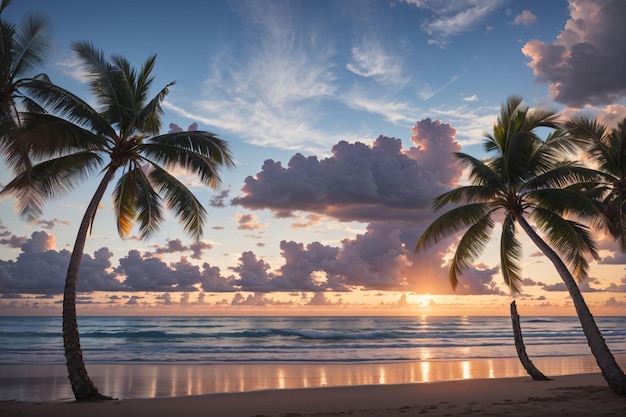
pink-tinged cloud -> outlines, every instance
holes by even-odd
[[[55,239],[53,235],[41,231],[32,233],[31,237],[22,246],[22,251],[15,261],[8,261],[0,260],[0,293],[45,294],[62,294],[64,287],[71,253],[67,250],[55,251]],[[121,283],[115,279],[115,275],[110,272],[112,253],[106,248],[102,248],[93,253],[93,257],[88,254],[83,255],[79,273],[77,290],[81,292],[104,291],[117,291],[123,289]]]
[[[514,25],[519,25],[528,26],[532,25],[536,22],[537,18],[537,16],[530,11],[528,10],[523,10],[522,13],[516,16],[513,22]]]
[[[626,96],[626,58],[623,53],[624,38],[626,40],[626,27],[623,20],[626,15],[626,3],[622,0],[569,0],[570,18],[556,40],[550,44],[535,38],[524,45],[522,52],[531,59],[530,65],[538,81],[548,83],[550,96],[556,101],[578,109],[588,105],[605,105],[614,103]]]
[[[287,167],[283,167],[281,162],[266,160],[257,176],[247,176],[243,190],[244,196],[233,199],[231,203],[251,209],[271,209],[277,217],[288,217],[298,210],[327,215],[345,221],[403,220],[415,219],[416,210],[430,208],[433,197],[447,190],[451,182],[461,177],[452,153],[461,149],[454,139],[456,131],[447,124],[426,119],[417,123],[413,130],[412,141],[418,146],[405,150],[400,139],[379,136],[371,146],[358,142],[354,143],[340,142],[332,148],[332,156],[321,160],[314,156],[306,157],[299,153],[292,157]]]

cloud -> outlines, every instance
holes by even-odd
[[[71,253],[67,250],[55,251],[55,237],[43,231],[37,231],[32,233],[30,238],[22,245],[22,251],[15,261],[8,261],[0,260],[0,293],[45,294],[62,294],[64,287]],[[93,257],[88,254],[83,254],[78,279],[77,292],[105,291],[115,291],[123,289],[121,284],[110,270],[113,253],[106,248],[101,248],[94,252]]]
[[[180,252],[186,252],[191,251],[192,253],[190,257],[193,259],[201,259],[204,250],[210,249],[214,248],[212,244],[208,242],[200,241],[193,242],[188,246],[184,245],[180,239],[175,239],[173,240],[168,240],[165,246],[159,245],[153,245],[156,249],[152,252],[146,252],[143,256],[151,256],[154,254],[168,254]]]
[[[290,305],[294,303],[288,301],[287,302],[277,301],[273,299],[269,298],[263,293],[254,293],[253,295],[249,295],[245,297],[239,293],[236,293],[231,302],[231,305],[236,306],[256,306],[279,305]]]
[[[600,281],[598,279],[589,277],[587,280],[578,283],[579,289],[583,292],[597,292],[606,291],[598,288],[591,287],[591,284],[600,284]],[[553,291],[568,291],[564,283],[560,282],[555,284],[549,285],[544,284],[542,287],[543,290],[552,292]]]
[[[225,201],[228,197],[230,193],[231,189],[225,189],[227,190],[222,190],[221,192],[210,199],[209,204],[211,207],[220,208],[224,208],[225,206]]]
[[[537,16],[532,13],[531,11],[527,10],[523,10],[522,13],[516,16],[513,22],[514,25],[518,25],[529,26],[535,23],[537,19]]]
[[[178,125],[174,123],[170,123],[169,125],[169,129],[168,133],[179,133],[184,131],[184,129]],[[194,122],[187,129],[187,131],[197,131],[198,129],[198,123]]]
[[[0,234],[0,245],[7,246],[11,248],[21,248],[24,243],[28,240],[27,236],[18,236],[8,233],[8,238],[5,233]]]
[[[341,304],[341,299],[337,302],[333,302],[327,299],[326,294],[323,292],[316,292],[307,303],[307,305],[312,306],[331,306]]]
[[[235,217],[238,223],[238,229],[243,230],[260,230],[264,228],[260,223],[257,217],[253,214],[245,214],[237,213]]]
[[[626,301],[618,301],[615,297],[611,297],[605,301],[604,304],[607,307],[617,307],[622,308],[626,307]]]
[[[149,256],[143,257],[138,250],[130,250],[127,255],[119,260],[119,266],[114,270],[119,274],[126,277],[123,282],[126,289],[135,291],[188,292],[193,292],[198,290],[195,285],[202,282],[201,273],[199,267],[190,263],[183,257],[180,261],[168,264],[158,258]]]
[[[461,100],[468,102],[475,102],[479,100],[477,95],[474,94],[474,95],[467,97],[465,97]]]
[[[274,2],[237,2],[232,5],[235,12],[240,16],[244,29],[243,33],[250,35],[240,44],[225,44],[222,50],[213,52],[214,61],[204,84],[204,96],[209,98],[192,104],[195,110],[191,112],[169,101],[164,102],[164,106],[179,114],[232,133],[255,145],[309,151],[319,150],[319,144],[326,144],[341,136],[346,136],[344,132],[330,133],[321,129],[319,121],[320,109],[333,97],[337,90],[334,58],[336,54],[333,39],[326,36],[324,29],[325,21],[311,20],[305,4]]]
[[[539,82],[549,83],[549,93],[554,100],[572,107],[581,108],[587,105],[605,105],[614,103],[626,96],[626,58],[623,53],[623,41],[626,37],[626,27],[623,23],[623,17],[626,13],[626,3],[620,0],[608,0],[600,3],[594,0],[569,0],[570,18],[554,42],[547,44],[541,40],[533,39],[524,45],[522,52],[532,60],[529,64]]]
[[[606,291],[613,292],[626,292],[626,278],[622,278],[620,282],[620,284],[615,284],[613,283],[608,286],[610,287],[607,287]]]
[[[403,75],[403,71],[402,60],[396,56],[392,56],[387,49],[382,46],[379,41],[371,39],[364,39],[359,46],[353,47],[351,52],[352,62],[345,65],[346,69],[360,77],[371,78],[384,85],[403,87],[410,81],[410,77]]]
[[[414,115],[416,112],[415,106],[408,102],[400,101],[386,97],[386,94],[376,91],[365,90],[358,87],[352,87],[349,91],[342,93],[339,99],[343,104],[350,108],[382,116],[387,121],[394,124],[399,124],[412,123],[415,119]]]
[[[432,36],[430,43],[444,45],[449,41],[448,38],[462,34],[470,31],[481,25],[489,15],[506,3],[506,0],[403,0],[407,3],[416,7],[427,10],[432,13],[420,26],[423,31]]]
[[[404,151],[400,139],[381,136],[370,146],[360,142],[352,143],[342,141],[332,147],[332,157],[319,160],[314,156],[306,157],[299,153],[291,158],[286,168],[279,162],[267,159],[257,175],[247,177],[243,188],[244,196],[233,199],[230,203],[252,209],[271,209],[279,217],[293,216],[295,211],[306,211],[336,218],[343,221],[371,221],[385,219],[416,219],[416,210],[429,209],[433,197],[447,190],[448,185],[453,178],[459,179],[461,171],[456,167],[452,152],[461,149],[454,139],[455,131],[449,125],[425,118],[414,126],[412,140],[417,146]]]
[[[33,221],[31,224],[35,226],[38,226],[44,229],[51,230],[58,224],[68,225],[71,223],[67,221],[63,221],[56,218],[55,218],[48,220],[40,219]]]

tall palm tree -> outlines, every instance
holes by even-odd
[[[610,129],[604,124],[598,122],[595,117],[589,115],[577,114],[565,122],[565,128],[571,136],[582,142],[587,154],[600,172],[600,176],[597,190],[601,193],[598,197],[600,204],[600,215],[598,219],[600,224],[619,244],[622,251],[626,253],[626,119],[622,120],[615,129]]]
[[[12,141],[23,142],[36,163],[16,176],[1,193],[22,199],[22,184],[34,184],[40,201],[66,193],[78,183],[101,168],[102,177],[81,221],[67,272],[63,302],[63,335],[67,369],[76,400],[104,399],[109,398],[99,393],[87,374],[80,345],[76,311],[76,290],[78,273],[87,236],[92,225],[100,202],[109,184],[119,175],[113,194],[113,201],[118,232],[122,238],[127,237],[137,222],[141,238],[147,238],[157,231],[164,218],[164,205],[172,210],[188,234],[197,239],[202,235],[206,216],[205,208],[189,189],[167,169],[179,168],[196,174],[205,185],[216,188],[220,182],[218,167],[233,167],[233,160],[227,143],[210,132],[200,131],[160,134],[162,110],[161,103],[168,93],[169,84],[149,100],[148,96],[156,56],[149,57],[138,71],[122,56],[112,56],[108,61],[102,52],[89,43],[81,42],[71,44],[83,64],[98,106],[97,110],[73,94],[44,80],[34,81],[26,86],[28,92],[47,112],[26,112],[22,114],[23,126],[12,135]]]
[[[426,248],[453,234],[465,229],[452,260],[449,276],[452,286],[456,288],[458,277],[485,249],[495,225],[494,216],[499,213],[503,216],[500,243],[500,261],[504,280],[513,293],[519,292],[521,280],[521,245],[516,235],[517,224],[553,264],[568,289],[590,347],[605,378],[612,390],[621,395],[626,395],[626,377],[607,346],[584,300],[576,281],[586,278],[589,266],[586,256],[597,256],[596,247],[587,226],[571,218],[585,221],[593,219],[597,212],[595,203],[578,184],[597,181],[597,171],[563,160],[562,154],[575,151],[577,143],[560,130],[555,112],[529,108],[523,105],[521,98],[512,96],[503,105],[492,134],[485,135],[484,149],[488,153],[496,153],[493,158],[483,161],[464,153],[455,153],[459,162],[469,170],[471,185],[461,186],[434,198],[433,208],[438,210],[450,204],[457,205],[439,217],[424,231],[417,244],[416,250]],[[537,130],[550,132],[544,141],[538,136]],[[535,227],[531,226],[528,219],[534,221]]]

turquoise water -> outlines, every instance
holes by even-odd
[[[475,358],[515,357],[510,317],[80,317],[79,328],[85,361],[89,363],[205,363],[248,362],[364,362],[388,361],[443,360]],[[64,364],[60,317],[0,317],[0,364]],[[587,355],[589,351],[577,317],[522,317],[522,328],[528,352],[531,357]],[[626,317],[595,317],[613,353],[626,353]]]

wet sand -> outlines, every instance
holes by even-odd
[[[117,400],[95,403],[76,403],[73,399],[63,365],[0,365],[0,417],[57,416],[121,417],[143,415],[158,416],[273,417],[387,416],[538,416],[626,416],[626,398],[613,394],[600,374],[592,356],[535,358],[533,362],[554,380],[548,381],[533,381],[527,376],[516,358],[481,359],[450,361],[367,363],[278,363],[256,364],[234,363],[222,364],[87,364],[89,374],[102,393],[113,396]],[[626,363],[626,355],[617,355],[616,359],[624,367]]]

